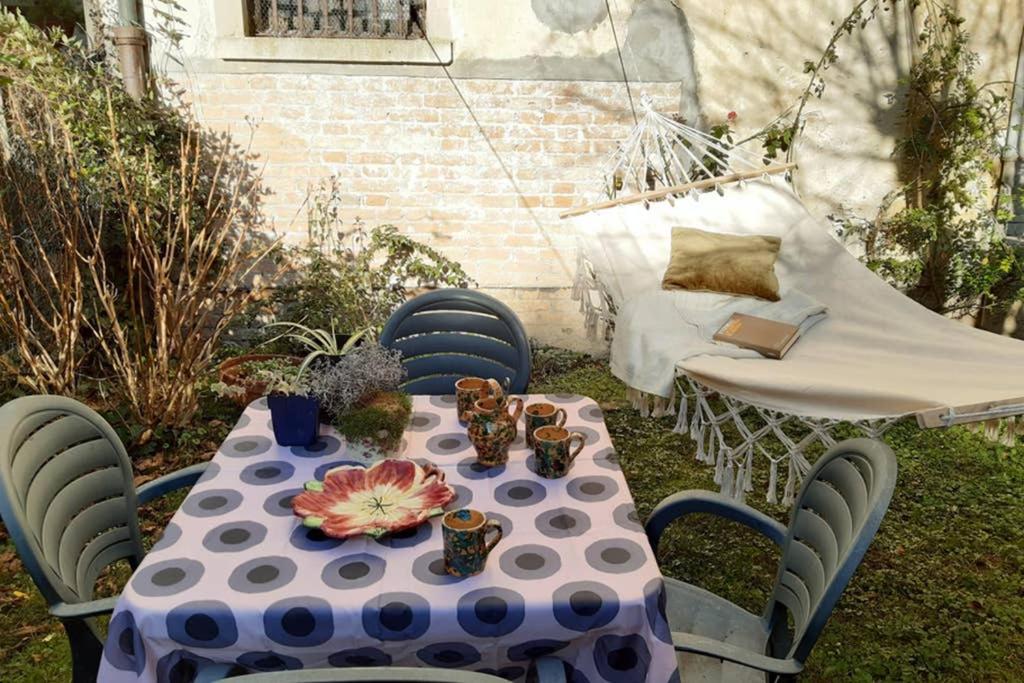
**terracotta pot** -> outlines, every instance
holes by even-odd
[[[304,359],[298,357],[276,354],[248,354],[226,360],[219,367],[219,373],[220,381],[230,386],[242,387],[246,393],[231,397],[235,402],[244,407],[266,394],[266,383],[257,381],[247,381],[245,364],[249,362],[255,362],[279,359],[285,360],[291,365],[298,367]]]

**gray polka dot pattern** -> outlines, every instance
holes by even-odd
[[[236,489],[208,489],[197,493],[190,494],[182,505],[181,511],[185,514],[195,517],[212,517],[222,515],[234,510],[242,503],[243,497]]]
[[[618,486],[613,478],[605,476],[583,476],[575,477],[568,482],[567,489],[568,494],[577,500],[584,502],[600,502],[608,500],[618,493]]]
[[[428,452],[428,456],[449,456],[462,453],[472,449],[472,445],[466,433],[462,432],[460,433],[453,433],[439,434],[431,437],[426,444],[426,448]]]
[[[600,434],[593,428],[576,424],[567,423],[567,427],[572,431],[583,434],[585,438],[585,443],[591,445],[599,443],[601,440]]]
[[[445,411],[454,409],[457,403],[456,397],[454,393],[450,394],[435,396],[430,396],[428,399],[430,406],[441,409]],[[453,385],[453,393],[454,391],[454,383]]]
[[[493,467],[488,467],[479,463],[475,455],[460,461],[457,466],[459,475],[466,479],[474,480],[499,478],[507,470],[506,465],[501,465]]]
[[[411,415],[410,421],[406,431],[413,432],[428,432],[436,428],[441,423],[441,415],[431,412],[418,412]]]
[[[616,574],[634,571],[640,568],[645,564],[647,556],[642,547],[637,543],[628,539],[620,538],[597,541],[586,548],[585,556],[589,565],[603,572]]]
[[[263,510],[270,515],[280,517],[289,517],[293,516],[292,501],[295,496],[304,489],[298,488],[291,488],[280,491],[277,491],[269,496],[265,501],[263,505]]]
[[[537,516],[535,524],[538,531],[547,537],[559,539],[583,536],[590,530],[591,526],[590,518],[583,511],[569,508],[562,507],[546,511]]]
[[[422,555],[415,560],[412,567],[412,574],[414,578],[427,585],[440,586],[459,582],[466,579],[450,575],[446,570],[443,555],[443,550],[438,549],[430,551]]]
[[[290,558],[278,556],[256,558],[245,562],[237,567],[231,574],[228,580],[229,587],[239,592],[248,594],[269,592],[287,585],[294,579],[297,569],[295,562]]]
[[[260,436],[242,436],[227,439],[221,446],[219,453],[230,458],[254,458],[262,455],[270,451],[274,444],[271,438]]]
[[[290,479],[295,470],[294,465],[286,461],[267,461],[265,462],[256,462],[246,467],[240,474],[241,481],[248,484],[260,486],[266,486],[279,484]]]
[[[206,569],[201,563],[191,559],[181,558],[161,561],[150,565],[136,572],[131,579],[131,585],[134,590],[141,595],[149,597],[163,597],[178,594],[198,584]]]
[[[386,560],[380,556],[365,554],[347,555],[341,558],[334,560],[326,565],[321,575],[324,584],[332,588],[343,590],[361,588],[374,584],[384,576],[386,565]]]
[[[547,492],[546,488],[538,481],[522,479],[508,482],[500,485],[495,489],[494,498],[500,504],[511,507],[522,507],[536,505],[545,499]]]
[[[197,483],[208,481],[217,477],[220,473],[222,468],[218,463],[213,462],[209,462],[206,467],[203,473],[197,481]]]
[[[330,425],[322,425],[320,438],[309,449],[276,446],[265,400],[250,406],[128,584],[113,616],[99,679],[116,683],[155,683],[159,680],[190,680],[197,661],[236,662],[250,671],[279,671],[330,666],[425,666],[490,672],[521,682],[531,661],[548,653],[562,660],[567,682],[670,681],[677,666],[656,586],[662,583],[604,425],[600,408],[588,398],[527,396],[527,402],[552,401],[567,411],[567,427],[586,434],[587,443],[565,478],[547,481],[531,471],[521,420],[506,466],[483,468],[455,413],[455,397],[413,396],[413,414],[403,440],[402,457],[437,465],[457,494],[447,509],[468,505],[500,523],[503,534],[479,575],[462,578],[446,573],[440,519],[381,538],[332,539],[296,519],[290,505],[305,483],[342,464],[364,468],[372,461],[344,442]]]
[[[500,559],[500,566],[503,572],[516,579],[531,580],[545,579],[557,573],[561,567],[561,559],[558,553],[551,547],[535,544],[525,544],[504,551]]]
[[[613,510],[613,516],[615,523],[624,529],[632,531],[643,531],[643,526],[635,507],[632,503],[622,503]]]
[[[304,458],[316,458],[332,456],[337,454],[342,449],[342,442],[338,437],[332,436],[319,436],[317,441],[307,447],[291,447],[290,452],[297,457]]]
[[[595,404],[586,404],[577,410],[576,417],[580,420],[590,423],[596,423],[603,424],[604,420],[604,416],[603,412],[599,406]]]
[[[216,553],[240,552],[256,546],[263,542],[267,534],[266,527],[257,522],[243,520],[224,523],[210,530],[203,539],[202,544],[207,550]]]
[[[181,538],[182,532],[180,527],[171,521],[164,530],[161,537],[151,548],[150,553],[154,553],[166,550],[175,544]]]
[[[593,455],[593,460],[594,464],[605,469],[615,471],[621,471],[618,455],[612,447],[607,447],[600,450]]]

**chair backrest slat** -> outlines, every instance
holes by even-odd
[[[116,458],[108,442],[103,439],[95,439],[70,448],[50,459],[38,472],[32,481],[25,496],[25,505],[26,517],[37,535],[41,534],[42,518],[59,491],[78,478],[95,470],[106,467],[116,467]]]
[[[114,430],[94,411],[72,399],[54,396],[29,396],[13,400],[0,408],[0,514],[30,575],[49,604],[89,600],[97,575],[110,563],[124,558],[137,565],[143,555],[136,510],[137,503],[130,460]]]
[[[798,516],[794,524],[795,536],[813,549],[819,556],[826,572],[831,572],[836,569],[839,559],[839,548],[838,541],[833,530],[821,517],[807,509],[805,513]]]
[[[130,556],[133,551],[130,531],[127,525],[121,525],[104,531],[86,544],[77,560],[75,571],[75,586],[78,594],[85,599],[90,596],[96,580],[103,569],[114,561]]]
[[[878,529],[892,496],[896,480],[897,466],[894,454],[884,443],[876,440],[854,439],[836,445],[818,461],[807,475],[795,502],[788,534],[783,545],[778,577],[765,613],[772,630],[771,644],[789,651],[771,653],[778,657],[792,657],[801,662],[805,660]],[[790,632],[780,605],[789,611],[794,629]]]
[[[77,584],[77,574],[78,562],[84,550],[91,541],[108,530],[126,526],[125,521],[127,515],[126,500],[122,495],[90,505],[72,518],[68,523],[66,529],[60,534],[59,547],[59,567],[61,575],[68,580],[74,578]]]
[[[429,333],[397,339],[390,347],[402,351],[403,357],[410,358],[443,353],[482,356],[514,369],[519,359],[518,351],[513,345],[494,338],[474,334],[443,332]]]
[[[852,541],[854,530],[854,521],[849,507],[838,491],[822,481],[814,480],[805,488],[805,495],[801,498],[802,506],[808,509],[819,516],[828,524],[835,534],[840,552],[846,549]]]
[[[23,441],[13,454],[12,477],[15,488],[19,496],[23,497],[40,469],[52,459],[68,448],[83,442],[99,438],[94,428],[85,421],[75,416],[65,416],[49,420],[35,429]]]
[[[397,309],[387,322],[381,334],[380,342],[383,346],[401,351],[408,376],[404,390],[413,394],[454,394],[454,382],[465,376],[475,376],[507,382],[511,393],[525,393],[529,380],[531,359],[529,343],[520,321],[509,308],[494,298],[473,290],[445,289],[426,293],[407,302]]]
[[[396,338],[409,337],[414,335],[441,332],[451,332],[478,335],[499,340],[511,345],[516,340],[505,322],[493,315],[457,310],[446,310],[442,311],[421,311],[404,319],[394,330]]]

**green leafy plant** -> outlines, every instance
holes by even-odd
[[[1007,205],[995,202],[997,177],[993,166],[1000,152],[999,137],[1006,111],[1006,97],[995,84],[978,85],[974,76],[980,57],[969,48],[969,35],[964,27],[965,20],[945,3],[930,3],[919,41],[922,50],[909,75],[903,115],[906,133],[898,140],[894,151],[905,184],[886,198],[878,217],[865,236],[866,264],[920,303],[940,313],[954,315],[977,315],[1024,297],[1024,265],[1020,250],[1004,240],[1002,225],[1008,218]]]
[[[347,224],[341,220],[341,182],[333,176],[312,191],[308,200],[308,243],[290,254],[292,274],[277,291],[272,301],[280,319],[303,324],[311,328],[334,329],[345,334],[368,328],[374,335],[380,330],[393,310],[406,301],[415,289],[429,287],[467,287],[472,281],[460,265],[430,247],[402,234],[395,225],[384,225],[368,230],[361,222]]]
[[[344,342],[339,344],[339,338],[333,326],[331,330],[314,329],[299,323],[289,322],[269,323],[266,328],[282,327],[293,330],[267,342],[271,344],[278,339],[283,338],[289,339],[305,348],[308,352],[299,368],[299,375],[307,370],[313,362],[320,358],[339,358],[349,353],[370,330],[366,329],[360,330],[348,337]]]
[[[303,377],[303,372],[301,368],[290,367],[278,370],[263,370],[257,376],[259,380],[265,383],[267,394],[275,394],[305,396],[309,394],[308,386]]]

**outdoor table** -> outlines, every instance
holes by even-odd
[[[567,429],[584,433],[588,441],[567,477],[550,481],[534,474],[532,451],[525,445],[522,425],[505,467],[480,468],[465,429],[457,421],[454,396],[414,396],[412,416],[401,447],[402,456],[439,465],[458,495],[445,509],[472,507],[501,522],[504,534],[480,575],[459,579],[444,572],[440,516],[411,531],[374,540],[364,537],[336,541],[300,524],[289,503],[307,480],[321,478],[330,468],[355,462],[336,432],[322,425],[320,440],[308,449],[276,446],[265,398],[250,405],[126,587],[112,616],[99,679],[103,681],[188,681],[197,662],[238,663],[252,671],[367,665],[451,667],[495,673],[511,680],[524,680],[530,660],[548,654],[564,661],[570,682],[677,682],[676,659],[664,613],[664,583],[640,523],[597,404],[591,399],[569,395],[524,396],[526,403],[542,399],[567,409]]]

